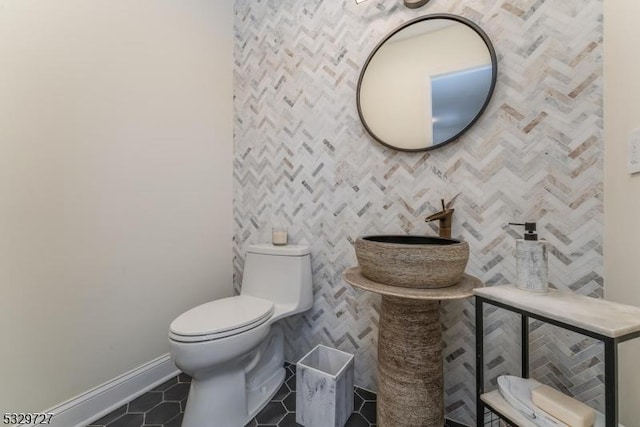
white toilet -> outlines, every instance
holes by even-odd
[[[311,309],[313,302],[309,247],[296,245],[276,246],[269,244],[249,246],[245,260],[241,295],[213,301],[196,307],[182,314],[171,323],[169,335],[171,356],[179,369],[193,377],[182,426],[187,427],[243,427],[265,406],[281,385],[285,376],[283,331],[274,322],[285,317]]]

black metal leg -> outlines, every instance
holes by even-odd
[[[521,350],[522,378],[529,378],[529,318],[526,314],[521,314]]]
[[[475,297],[475,306],[476,358],[476,416],[476,426],[482,426],[484,422],[484,407],[480,397],[484,392],[484,373],[483,350],[484,331],[483,324],[483,300],[479,297]]]
[[[605,375],[604,381],[605,389],[605,411],[606,427],[618,427],[618,401],[617,397],[618,387],[617,356],[617,341],[614,339],[604,339]]]

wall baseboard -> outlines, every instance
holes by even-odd
[[[54,413],[50,426],[55,427],[83,427],[100,418],[174,376],[178,375],[179,371],[170,358],[169,354],[166,354],[107,382],[56,406],[44,412]]]

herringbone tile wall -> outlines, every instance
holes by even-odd
[[[453,234],[470,242],[471,258],[466,271],[485,280],[488,285],[512,282],[515,271],[513,253],[518,232],[507,227],[508,220],[535,220],[550,245],[550,279],[554,287],[595,296],[602,295],[603,172],[602,107],[602,0],[474,0],[434,1],[420,10],[405,9],[399,0],[370,0],[358,6],[353,0],[236,0],[235,43],[234,267],[236,291],[241,281],[246,245],[269,240],[271,224],[286,223],[291,241],[308,243],[312,248],[315,303],[311,312],[287,320],[286,358],[294,362],[318,342],[356,353],[356,383],[375,390],[376,341],[379,297],[351,288],[340,278],[343,270],[357,264],[352,244],[357,235],[373,233],[435,233],[435,228],[424,223],[425,216],[439,209],[439,200],[462,192],[456,203]],[[493,40],[499,59],[499,76],[493,100],[481,120],[457,142],[429,153],[401,153],[384,148],[366,135],[359,121],[355,103],[356,84],[361,66],[381,37],[406,20],[428,13],[459,13],[480,25]],[[535,328],[532,333],[533,376],[569,391],[600,408],[602,351],[589,340],[551,328]],[[447,416],[471,424],[474,418],[474,326],[472,301],[443,303]],[[488,313],[488,377],[518,369],[518,322],[498,310]]]

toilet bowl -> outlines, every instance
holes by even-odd
[[[284,364],[284,338],[282,329],[274,321],[311,309],[313,301],[309,247],[299,245],[275,246],[269,244],[251,245],[247,252],[240,295],[209,302],[193,308],[176,318],[171,324],[169,333],[170,353],[177,367],[192,377],[191,387],[183,420],[182,427],[243,427],[265,406],[281,385],[285,377]]]

